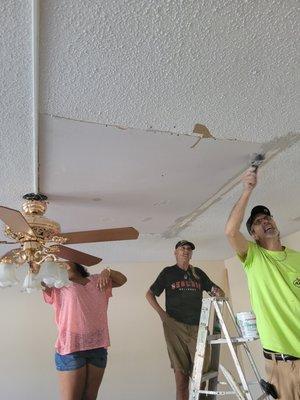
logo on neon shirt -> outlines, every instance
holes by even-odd
[[[300,277],[298,277],[298,279],[297,277],[293,283],[296,287],[300,288]]]

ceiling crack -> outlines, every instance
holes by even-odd
[[[214,137],[204,125],[198,124],[194,126],[193,132],[189,133],[180,133],[172,131],[168,131],[160,130],[153,128],[140,128],[124,126],[116,124],[100,123],[96,121],[78,119],[65,117],[48,113],[40,113],[40,115],[58,119],[67,120],[75,122],[79,122],[97,125],[106,128],[114,128],[119,130],[124,131],[134,132],[141,131],[145,133],[158,134],[165,134],[175,136],[185,136],[194,137],[198,140],[190,148],[195,148],[199,142],[203,139],[208,140],[217,140],[226,142],[230,141],[238,141],[234,138],[218,138]],[[245,143],[250,143],[250,141],[241,140],[238,142]]]

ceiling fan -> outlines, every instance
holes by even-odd
[[[49,262],[63,263],[62,259],[81,264],[85,266],[91,266],[101,262],[101,258],[67,247],[65,244],[72,244],[113,241],[137,239],[139,235],[138,231],[132,227],[128,227],[65,233],[61,233],[60,224],[44,216],[47,208],[47,195],[30,193],[23,196],[25,200],[22,213],[17,210],[2,206],[0,206],[0,218],[5,224],[5,234],[15,242],[0,241],[0,243],[7,244],[19,243],[19,247],[11,250],[0,257],[0,265],[10,266],[11,265],[21,265],[28,262],[30,273],[37,275],[42,264]],[[3,274],[0,270],[0,281]]]

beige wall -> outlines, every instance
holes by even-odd
[[[98,397],[104,400],[151,400],[155,399],[174,400],[175,394],[173,379],[164,342],[162,327],[159,319],[155,312],[147,303],[145,297],[145,292],[164,266],[173,264],[173,258],[165,262],[157,263],[129,264],[120,265],[119,269],[128,276],[128,282],[124,287],[114,290],[114,295],[110,302],[109,317],[111,340],[108,365],[102,388]],[[0,398],[4,400],[54,400],[58,399],[56,376],[53,360],[53,348],[56,336],[56,329],[54,324],[52,307],[43,303],[40,292],[29,295],[19,292],[19,287],[0,290],[0,310],[1,320],[0,341],[1,345],[0,372]],[[195,266],[201,265],[213,281],[224,287],[225,283],[225,268],[223,262],[194,262]],[[159,299],[164,305],[164,295]]]
[[[172,375],[164,342],[161,324],[158,317],[145,300],[145,292],[163,267],[174,263],[171,259],[165,262],[157,263],[129,264],[120,265],[119,269],[128,276],[128,282],[123,288],[115,289],[109,310],[109,317],[112,346],[109,351],[109,360],[107,370],[99,397],[103,400],[151,400],[155,399],[174,400],[175,393]],[[0,341],[0,400],[58,400],[57,383],[53,360],[53,347],[56,336],[56,330],[53,320],[53,312],[51,307],[43,303],[40,292],[29,295],[20,293],[19,288],[0,289],[0,312],[1,318]],[[250,309],[248,290],[244,273],[239,261],[235,257],[225,261],[234,311],[236,312]],[[194,262],[195,266],[201,265],[210,278],[226,290],[226,272],[223,262],[203,262]],[[284,244],[296,249],[300,249],[300,232],[284,238]],[[255,342],[251,347],[258,366],[263,372],[263,362],[259,343]],[[222,361],[231,371],[232,363],[226,351],[222,355]],[[159,300],[164,303],[163,294]]]

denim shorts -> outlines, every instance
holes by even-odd
[[[62,355],[56,352],[55,355],[55,359],[56,369],[59,371],[70,371],[75,370],[84,366],[90,364],[99,368],[105,368],[107,363],[107,348],[97,348],[88,350],[75,352],[68,354]]]

